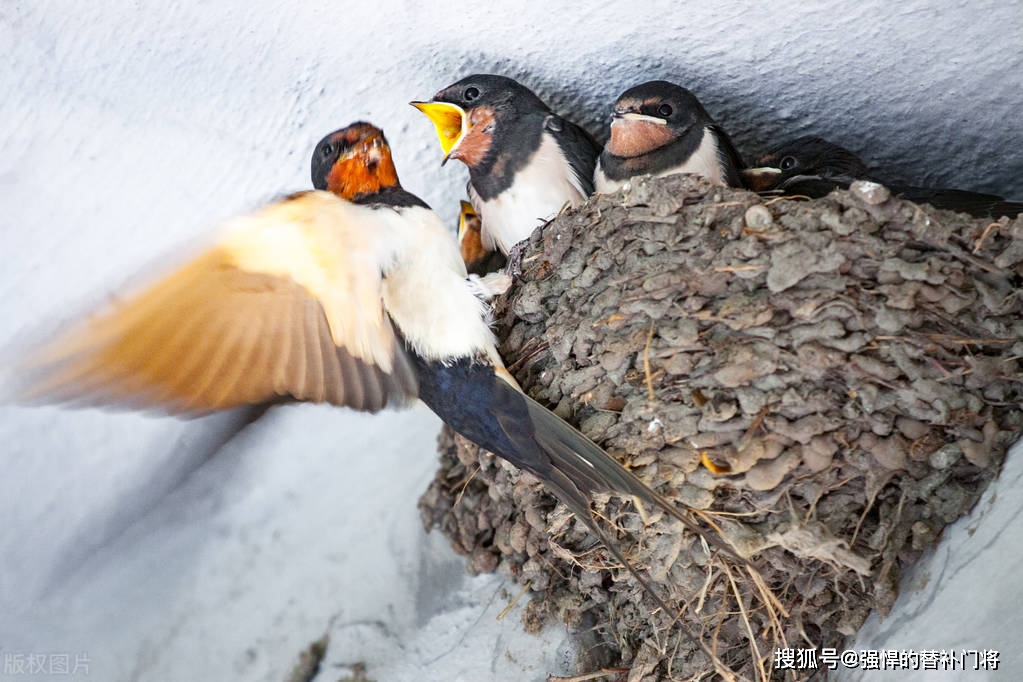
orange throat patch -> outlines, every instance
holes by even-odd
[[[606,147],[611,154],[618,157],[629,158],[640,156],[651,152],[666,145],[675,139],[677,135],[667,126],[641,120],[615,119],[611,126],[611,135]]]
[[[385,146],[360,152],[338,161],[331,169],[327,177],[327,189],[345,199],[350,200],[359,195],[372,194],[386,188],[398,185],[398,177],[389,151]]]
[[[477,107],[469,112],[469,129],[450,154],[450,158],[460,160],[468,166],[473,167],[484,159],[489,151],[492,143],[492,135],[495,122],[494,110],[489,107]]]

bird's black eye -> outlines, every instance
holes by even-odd
[[[780,162],[779,167],[783,171],[791,169],[796,166],[796,159],[792,156],[787,156],[782,158]]]
[[[670,117],[673,112],[673,108],[667,104],[661,104],[657,110],[657,114],[661,117],[666,118]]]
[[[479,89],[473,86],[470,86],[464,91],[463,96],[464,100],[468,102],[477,99],[480,95]]]
[[[324,157],[328,157],[334,152],[333,147],[329,144],[323,146],[321,152]]]

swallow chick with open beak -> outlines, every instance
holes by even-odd
[[[802,196],[813,198],[825,196],[835,189],[847,189],[854,180],[871,180],[886,185],[896,196],[918,203],[930,204],[936,208],[961,212],[982,218],[1015,217],[1023,210],[1023,203],[1008,201],[997,195],[955,189],[927,188],[888,182],[876,177],[857,155],[845,148],[816,136],[804,136],[781,145],[758,160],[758,167],[743,170],[744,180],[748,188],[758,192]]]
[[[483,247],[482,222],[470,203],[466,201],[460,201],[460,207],[459,224],[457,233],[462,257],[469,274],[482,276],[501,270],[506,264],[507,260],[503,254],[496,250]]]
[[[319,190],[295,193],[255,213],[229,221],[210,247],[182,266],[31,354],[22,368],[23,400],[155,407],[171,413],[197,414],[244,405],[292,400],[329,403],[369,411],[421,399],[447,424],[472,442],[537,476],[606,546],[656,598],[660,599],[597,525],[590,507],[594,493],[617,493],[659,506],[694,530],[701,528],[575,429],[525,394],[502,364],[478,289],[468,278],[457,244],[436,214],[399,184],[387,142],[378,127],[358,122],[324,138],[316,147],[312,163],[313,183]]]
[[[474,209],[481,218],[483,245],[486,249],[497,249],[507,256],[516,244],[528,238],[535,228],[549,220],[567,204],[574,206],[583,202],[593,191],[592,177],[599,146],[585,130],[557,115],[534,93],[512,79],[494,75],[472,75],[438,92],[431,101],[410,103],[429,117],[435,126],[446,160],[459,159],[469,168],[468,192]]]
[[[638,85],[623,92],[614,104],[609,139],[599,157],[594,176],[595,189],[601,193],[610,193],[618,190],[633,177],[648,174],[658,177],[680,173],[698,174],[721,186],[742,187],[739,171],[744,165],[740,155],[723,129],[715,123],[691,91],[669,82],[658,80]]]

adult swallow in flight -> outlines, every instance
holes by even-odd
[[[593,169],[600,147],[586,131],[556,114],[534,93],[509,77],[477,74],[467,77],[437,93],[431,101],[410,103],[429,117],[436,128],[445,159],[459,159],[469,168],[468,190],[471,202],[482,222],[483,247],[509,254],[513,246],[528,238],[535,228],[553,217],[567,204],[574,206],[583,202],[593,191]]]
[[[679,173],[695,173],[721,186],[742,187],[742,181],[739,172],[744,163],[725,131],[712,119],[691,91],[672,83],[658,79],[635,86],[622,93],[614,104],[609,139],[598,160],[594,177],[596,191],[608,194],[619,189],[632,177],[649,174],[659,177]]]
[[[846,189],[855,180],[873,180],[885,185],[896,195],[913,202],[930,204],[936,208],[967,213],[975,217],[996,218],[1003,216],[1016,217],[1023,209],[1023,203],[1007,201],[1002,196],[954,189],[926,188],[887,182],[876,177],[859,157],[845,148],[816,136],[804,136],[782,145],[760,159],[757,167],[743,171],[746,186],[754,191],[806,196],[813,198],[823,197],[835,189]]]
[[[661,600],[596,524],[590,505],[595,493],[618,493],[658,506],[698,533],[700,528],[574,428],[525,394],[505,368],[497,350],[477,281],[469,280],[457,244],[436,214],[400,186],[383,132],[368,123],[357,123],[325,137],[316,147],[312,163],[314,191],[298,192],[255,213],[229,221],[211,247],[180,268],[35,352],[24,369],[29,385],[23,399],[156,407],[172,413],[198,413],[281,400],[324,402],[370,411],[421,399],[450,427],[479,446],[534,474],[590,529],[657,600]]]
[[[506,258],[498,251],[492,249],[488,250],[482,245],[481,220],[469,202],[461,201],[458,231],[457,233],[461,254],[467,270],[470,275],[484,276],[502,269],[506,263]]]

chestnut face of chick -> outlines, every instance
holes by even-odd
[[[669,144],[696,128],[714,123],[695,96],[688,90],[666,81],[652,81],[632,88],[623,93],[614,104],[609,142],[605,148],[612,154],[619,157],[630,158],[648,154]]]
[[[376,194],[385,189],[399,186],[398,180],[390,149],[382,130],[368,123],[358,122],[326,135],[317,145],[313,155],[311,167],[312,182],[316,189],[330,191],[348,200],[354,200],[361,196]]]

